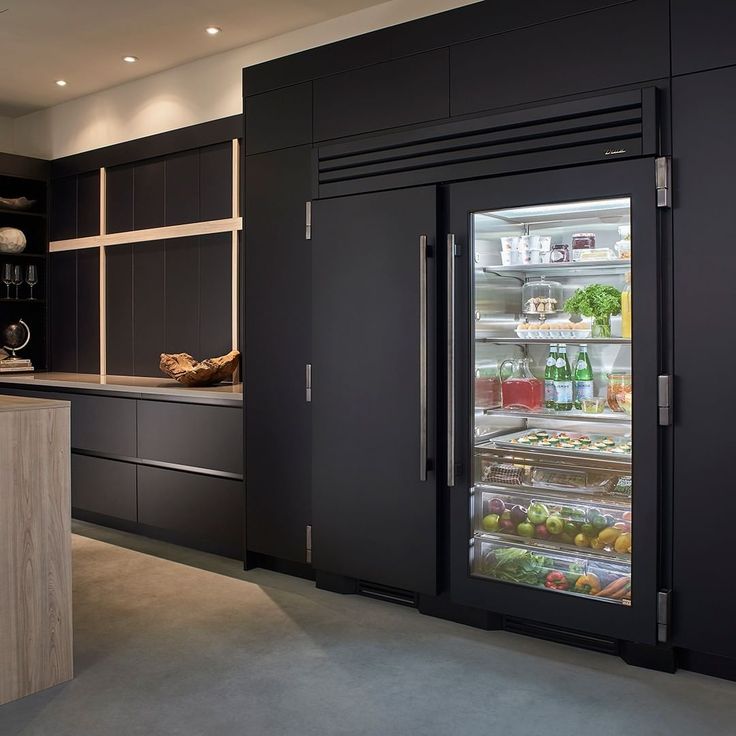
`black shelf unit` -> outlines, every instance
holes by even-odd
[[[0,283],[0,329],[22,318],[29,326],[31,331],[31,343],[20,355],[31,359],[36,370],[45,370],[48,366],[48,315],[46,305],[47,296],[48,250],[49,237],[47,216],[48,196],[48,163],[40,160],[7,154],[0,154],[0,197],[7,198],[25,197],[35,202],[27,209],[19,210],[0,206],[0,227],[12,227],[22,230],[28,242],[24,251],[16,254],[0,253],[0,267],[6,263],[21,265],[25,277],[28,265],[35,264],[38,269],[38,282],[32,289],[37,298],[29,299],[29,286],[24,282],[20,287],[21,299],[5,298],[5,286]],[[15,287],[11,285],[11,294],[15,295]]]

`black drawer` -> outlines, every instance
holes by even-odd
[[[145,466],[138,466],[138,522],[168,532],[173,541],[233,557],[242,559],[244,515],[244,487],[243,482]]]
[[[243,475],[243,440],[242,409],[238,407],[229,407],[150,401],[138,401],[138,458],[221,471]]]
[[[72,509],[90,512],[135,522],[137,518],[136,487],[136,465],[81,455],[72,454],[71,466],[72,496]]]
[[[129,457],[136,457],[136,403],[134,399],[67,394],[72,403],[72,448]]]

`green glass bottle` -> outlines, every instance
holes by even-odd
[[[544,379],[544,407],[550,409],[555,409],[555,389],[554,385],[556,369],[557,353],[557,344],[551,344],[548,359],[547,358]]]
[[[593,372],[586,344],[581,344],[580,349],[575,366],[574,377],[574,391],[575,397],[574,404],[577,409],[580,409],[582,400],[593,398],[594,391]]]
[[[560,344],[558,347],[558,353],[556,363],[554,383],[555,393],[555,409],[558,411],[570,411],[573,407],[573,383],[571,371],[567,358],[567,348],[565,344]]]

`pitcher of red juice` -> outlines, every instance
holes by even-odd
[[[526,358],[508,359],[501,363],[500,372],[502,378],[501,387],[503,406],[505,408],[529,410],[533,410],[541,408],[544,402],[544,384],[532,374],[530,367],[530,358]],[[504,369],[507,365],[511,365],[511,374],[504,379]]]

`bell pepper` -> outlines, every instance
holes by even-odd
[[[592,573],[588,573],[580,576],[576,581],[574,588],[575,592],[591,595],[595,595],[601,591],[601,582],[597,575]]]
[[[553,571],[546,576],[545,585],[546,588],[554,590],[567,590],[569,586],[566,576],[563,572]]]

